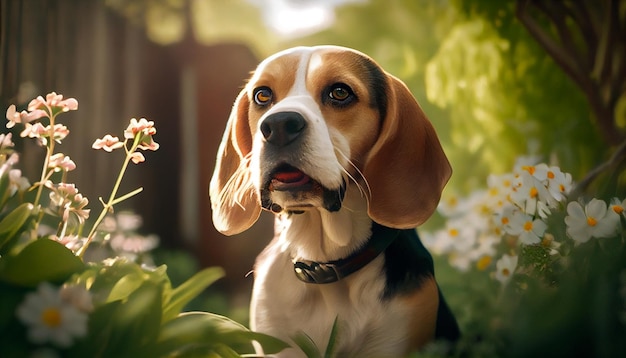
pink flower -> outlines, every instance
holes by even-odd
[[[55,141],[59,143],[68,135],[70,131],[69,130],[65,125],[59,124],[55,124],[53,130],[53,137]],[[46,129],[49,134],[50,130],[50,126],[47,126]]]
[[[159,148],[159,144],[155,142],[152,137],[156,132],[156,128],[154,128],[154,121],[148,121],[144,118],[142,118],[138,121],[134,118],[132,118],[128,127],[124,132],[125,138],[129,139],[134,140],[137,135],[140,135],[139,143],[137,148],[144,150],[150,150],[155,151]]]
[[[8,133],[6,134],[0,134],[0,148],[6,147],[4,148],[13,147],[14,147],[14,143],[12,141],[12,133]]]
[[[76,194],[73,198],[72,205],[71,203],[70,211],[74,213],[81,224],[87,219],[89,218],[90,209],[85,209],[89,202],[87,198],[83,197],[82,194]]]
[[[52,190],[49,196],[50,200],[52,206],[58,208],[58,212],[64,221],[68,221],[70,213],[74,213],[81,224],[89,217],[90,210],[85,208],[88,204],[88,199],[82,196],[78,191],[74,184],[62,183],[56,184],[56,185],[49,181],[44,185]]]
[[[153,141],[152,137],[144,137],[142,141],[138,146],[139,149],[146,150],[150,150],[155,151],[159,149],[159,144]],[[150,140],[148,142],[144,141],[146,140]]]
[[[47,94],[45,100],[41,95],[31,101],[28,106],[28,111],[42,110],[44,106],[50,113],[58,113],[58,111],[66,112],[70,110],[78,110],[78,101],[74,98],[68,98],[64,100],[63,95],[52,92]]]
[[[47,130],[41,123],[38,122],[34,124],[26,123],[25,122],[25,127],[24,129],[20,134],[21,137],[40,138],[45,137],[48,131]]]
[[[27,178],[23,177],[21,170],[17,169],[11,169],[8,174],[9,182],[9,189],[12,195],[18,191],[22,192],[26,190],[31,186]]]
[[[131,160],[134,162],[132,163],[138,164],[145,161],[145,158],[141,152],[133,152],[131,155]]]
[[[144,118],[140,118],[139,122],[135,118],[131,118],[130,123],[124,133],[125,138],[130,139],[134,139],[136,134],[141,132],[144,135],[150,136],[156,134],[156,128],[154,128],[154,121],[148,121]]]
[[[7,110],[6,115],[8,122],[6,125],[7,128],[12,128],[15,124],[20,123],[27,123],[42,117],[46,116],[45,112],[41,110],[36,110],[29,112],[23,111],[17,112],[15,105],[10,105]]]
[[[78,191],[74,184],[64,183],[54,184],[50,181],[47,181],[44,185],[53,191],[50,194],[50,199],[52,204],[56,206],[62,206],[65,198],[72,197],[78,194]]]
[[[56,171],[64,170],[65,171],[71,171],[76,169],[76,164],[71,160],[69,156],[66,156],[62,153],[58,153],[51,156],[49,160],[48,167],[52,168]]]
[[[74,252],[78,251],[84,244],[84,242],[87,240],[77,235],[70,235],[62,237],[59,237],[55,235],[49,235],[49,239],[56,241],[62,244],[66,247]]]
[[[120,142],[118,137],[114,137],[108,134],[101,139],[96,139],[92,145],[93,150],[94,149],[103,149],[108,152],[113,152],[111,151],[122,147],[123,147],[124,143]]]

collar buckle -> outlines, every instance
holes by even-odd
[[[378,255],[385,251],[388,246],[392,243],[399,234],[400,230],[385,227],[373,221],[372,226],[372,234],[366,244],[348,257],[333,261],[323,263],[307,260],[294,260],[293,266],[294,272],[297,278],[305,283],[318,284],[324,284],[336,282],[349,275],[359,270],[375,259]]]
[[[322,263],[306,260],[294,262],[294,271],[298,279],[306,283],[324,284],[338,281],[343,277],[334,263]]]

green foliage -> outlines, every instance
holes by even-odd
[[[15,262],[12,258],[2,258],[3,267],[0,271],[0,287],[3,293],[0,303],[0,354],[9,356],[18,351],[26,352],[31,346],[26,337],[24,330],[15,317],[14,313],[28,289],[22,288],[44,281],[63,282],[67,285],[86,286],[93,298],[95,308],[90,315],[87,335],[77,341],[75,345],[62,350],[64,356],[70,357],[101,356],[148,356],[154,357],[207,355],[230,357],[253,352],[252,339],[260,343],[268,353],[275,353],[286,347],[285,343],[265,335],[253,332],[225,317],[205,312],[181,313],[186,304],[194,298],[208,286],[223,275],[222,269],[210,268],[202,270],[177,287],[172,288],[164,265],[151,271],[141,267],[137,264],[123,259],[112,259],[84,266],[81,260],[59,243],[45,238],[32,243],[19,253]],[[44,265],[29,270],[33,262],[44,262]],[[54,255],[54,259],[44,256],[44,252]],[[36,256],[40,261],[30,261]]]
[[[47,117],[51,128],[33,135],[46,150],[41,179],[32,186],[12,166],[19,158],[9,135],[0,139],[0,279],[0,357],[19,357],[53,354],[65,357],[152,357],[195,356],[234,357],[254,352],[253,341],[257,342],[269,353],[275,353],[287,346],[280,340],[253,332],[225,317],[206,312],[182,314],[188,304],[225,273],[219,268],[207,268],[199,271],[176,287],[172,285],[165,265],[154,268],[118,256],[92,262],[83,259],[88,246],[97,236],[125,238],[124,231],[131,230],[133,218],[127,216],[126,228],[115,220],[107,225],[99,226],[116,204],[140,192],[140,188],[117,198],[117,191],[128,164],[141,162],[146,159],[138,150],[157,150],[159,145],[151,139],[157,130],[144,118],[131,120],[123,142],[109,135],[95,141],[93,147],[110,151],[124,147],[126,154],[122,167],[108,201],[100,199],[103,209],[86,237],[82,236],[85,220],[89,217],[88,200],[79,193],[75,185],[66,182],[67,172],[76,169],[75,163],[62,153],[55,153],[54,148],[69,133],[64,126],[53,126],[57,115],[78,108],[78,101],[52,92],[44,98],[40,96],[31,102],[28,111],[18,112],[13,104],[7,112],[8,127]],[[46,214],[56,228],[55,234],[42,236],[39,232]],[[45,191],[50,200],[44,208],[41,200]],[[37,191],[32,202],[23,192]],[[52,181],[56,172],[62,172],[59,184]]]
[[[7,254],[9,250],[18,240],[21,234],[33,219],[36,214],[34,206],[30,203],[23,203],[15,209],[8,213],[0,222],[0,256]],[[8,187],[4,187],[5,191],[8,191]]]
[[[540,155],[545,161],[568,168],[575,178],[580,178],[607,156],[607,146],[603,144],[598,131],[590,120],[589,107],[581,92],[532,38],[514,16],[515,1],[393,1],[376,0],[363,4],[350,4],[337,9],[337,20],[330,29],[285,45],[309,45],[330,43],[352,47],[367,53],[386,69],[406,82],[435,126],[455,172],[447,191],[466,193],[481,185],[488,174],[506,172],[520,154]]]
[[[25,287],[33,287],[42,281],[55,282],[62,282],[67,279],[71,275],[81,270],[84,266],[83,262],[68,249],[60,243],[50,240],[34,240],[15,254],[9,254],[1,257],[0,262],[0,281],[10,284]],[[55,260],[49,260],[49,257],[55,257]]]

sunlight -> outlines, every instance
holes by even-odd
[[[335,21],[335,7],[350,2],[360,1],[358,0],[336,0],[314,1],[272,0],[267,1],[259,0],[247,0],[252,4],[258,7],[263,15],[263,20],[270,29],[279,35],[285,37],[295,37],[302,36],[317,32],[329,27]]]

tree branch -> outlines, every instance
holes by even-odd
[[[610,43],[617,42],[607,29],[616,27],[615,20],[609,21],[602,16],[611,16],[611,11],[601,11],[594,13],[595,8],[588,13],[588,18],[594,29],[599,29],[604,23],[602,37],[599,44],[588,44],[590,48],[596,46],[587,55],[595,65],[585,66],[579,64],[575,46],[571,38],[571,34],[563,18],[565,15],[554,11],[550,6],[537,0],[518,0],[516,8],[516,15],[527,30],[561,68],[580,88],[586,96],[603,137],[611,145],[618,145],[623,141],[624,136],[615,123],[614,115],[616,102],[611,100],[615,94],[612,92],[611,79],[604,76],[608,65],[609,73],[612,72],[612,59],[615,52]],[[548,17],[559,32],[563,45],[559,44],[545,29],[536,22],[529,12],[530,7],[534,7]],[[571,13],[578,13],[579,21],[587,23],[582,14],[582,9],[586,9],[583,1],[572,3]],[[606,6],[610,9],[618,8],[617,0],[607,0],[612,2]],[[599,71],[597,77],[591,77],[594,70]],[[581,10],[573,10],[576,6],[581,6]],[[563,7],[562,12],[567,13]],[[595,51],[600,47],[601,51]],[[619,25],[619,16],[617,21]]]
[[[587,189],[590,185],[599,175],[608,170],[614,168],[618,166],[622,163],[626,161],[626,141],[624,141],[615,151],[609,160],[601,164],[590,171],[574,188],[568,196],[572,198],[577,198],[581,196]]]
[[[532,3],[528,0],[522,0],[517,2],[516,11],[516,15],[529,32],[535,39],[574,82],[585,91],[591,87],[590,79],[582,73],[569,54],[562,49],[535,21],[527,12],[527,7]]]
[[[617,12],[618,10],[616,0],[611,0],[609,4],[604,9],[602,26],[600,34],[599,42],[595,57],[593,69],[591,73],[591,77],[602,83],[606,81],[610,78],[612,70],[612,51],[614,48],[615,42],[614,44],[616,26],[619,21]],[[604,94],[602,95],[606,96],[609,94]],[[613,10],[616,13],[612,14]]]
[[[544,13],[545,13],[554,25],[561,41],[564,50],[580,72],[586,70],[591,66],[593,62],[582,62],[578,59],[584,58],[583,53],[584,49],[579,48],[575,43],[572,36],[572,31],[566,22],[567,7],[562,4],[564,3],[557,1],[549,1],[547,2],[537,1],[532,4]]]

